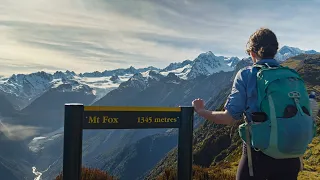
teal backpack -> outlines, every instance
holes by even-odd
[[[316,127],[311,115],[308,94],[304,82],[298,73],[294,70],[284,66],[271,67],[267,65],[253,65],[253,68],[258,68],[257,79],[258,103],[260,111],[266,113],[266,121],[257,123],[247,121],[239,126],[239,132],[240,136],[243,140],[257,151],[261,151],[265,154],[276,159],[294,158],[303,156],[314,136]],[[284,117],[285,108],[289,105],[293,105],[297,111],[292,117]],[[251,149],[247,147],[250,168]]]

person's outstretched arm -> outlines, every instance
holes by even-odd
[[[210,111],[205,109],[201,109],[198,111],[197,112],[199,115],[200,116],[208,120],[214,122],[212,123],[221,124],[229,125],[231,124],[235,121],[231,115],[229,114],[227,110],[223,111]]]
[[[192,104],[194,108],[196,113],[200,116],[214,123],[219,124],[224,124],[229,125],[233,123],[233,122],[237,120],[242,119],[243,112],[245,111],[247,94],[244,80],[245,81],[242,77],[242,72],[244,72],[240,70],[237,74],[234,80],[231,93],[228,98],[224,108],[226,110],[224,111],[210,111],[205,109],[204,101],[201,99],[197,99],[192,102]]]

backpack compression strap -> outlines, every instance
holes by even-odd
[[[245,127],[246,131],[246,137],[247,155],[248,161],[249,175],[252,176],[254,175],[253,172],[252,156],[251,147],[251,138],[250,133],[251,129],[251,125],[247,120],[245,117],[245,121],[247,122],[247,126]],[[266,63],[262,65],[256,64],[254,64],[253,67],[255,67],[259,69],[264,69],[277,68],[280,66],[275,67],[271,67]],[[275,109],[271,96],[269,97],[268,97],[271,102],[271,111],[274,111],[270,114],[274,114],[275,117]],[[271,119],[275,119],[276,118],[274,117]]]

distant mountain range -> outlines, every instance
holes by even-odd
[[[136,69],[132,66],[126,69],[107,70],[102,72],[97,71],[77,74],[72,71],[68,71],[64,72],[58,71],[53,74],[47,73],[43,71],[29,74],[15,74],[10,77],[0,77],[0,94],[5,94],[8,99],[16,108],[21,109],[25,107],[48,90],[55,87],[61,91],[71,91],[79,89],[77,88],[87,89],[87,93],[91,93],[96,96],[96,99],[99,99],[105,95],[113,89],[117,88],[121,83],[126,81],[135,74],[140,74],[144,77],[148,76],[149,71],[155,71],[162,75],[167,75],[171,72],[173,73],[182,79],[190,79],[195,78],[201,75],[210,75],[216,72],[222,71],[226,72],[235,70],[233,69],[240,60],[238,57],[231,57],[215,56],[211,51],[200,54],[194,61],[186,60],[182,62],[172,63],[165,68],[161,69],[152,66],[144,68]],[[294,47],[284,46],[279,51],[275,58],[281,61],[303,53],[311,54],[315,54],[319,53],[313,50],[304,51]]]
[[[21,133],[25,134],[22,140],[12,142],[6,138],[6,142],[10,142],[10,147],[22,146],[23,148],[9,150],[4,153],[0,152],[0,164],[5,165],[0,167],[0,174],[4,173],[7,167],[7,179],[11,179],[10,174],[20,177],[22,172],[17,173],[12,166],[12,162],[18,163],[24,169],[30,166],[25,175],[27,179],[32,179],[31,166],[36,166],[39,170],[50,169],[43,174],[43,179],[53,179],[61,170],[62,161],[63,122],[64,104],[72,102],[82,103],[86,105],[147,106],[170,106],[189,105],[192,100],[198,97],[208,100],[207,106],[213,109],[220,105],[224,99],[221,93],[225,93],[225,89],[230,86],[236,71],[250,63],[250,58],[240,59],[236,57],[230,57],[216,56],[210,51],[199,55],[196,59],[173,63],[162,69],[151,67],[137,69],[133,67],[125,69],[108,70],[101,72],[76,73],[72,71],[63,72],[59,71],[52,74],[44,72],[39,72],[28,74],[17,74],[7,77],[0,77],[0,120],[4,125],[21,126],[29,128],[22,128]],[[124,179],[140,177],[159,161],[168,150],[174,147],[176,135],[172,129],[152,129],[150,130],[89,130],[84,132],[83,158],[86,165],[107,170],[114,174],[121,175]],[[127,175],[136,164],[137,159],[134,154],[126,155],[130,148],[134,150],[140,155],[140,145],[159,148],[150,144],[167,138],[171,140],[162,145],[164,151],[149,151],[156,154],[146,161],[148,165],[141,167],[133,177]],[[314,51],[303,51],[296,48],[285,46],[278,51],[277,59],[282,62],[288,57],[292,57],[305,52],[319,54]],[[201,118],[195,117],[195,127],[202,122]],[[7,135],[0,132],[0,140]],[[1,132],[6,126],[0,126]],[[118,152],[113,156],[110,152]],[[9,154],[10,159],[5,157]],[[28,131],[32,127],[32,132]]]
[[[182,79],[186,79],[195,78],[200,75],[209,75],[218,70],[227,71],[231,71],[233,70],[231,66],[240,60],[236,58],[231,61],[226,60],[230,66],[224,62],[224,57],[217,57],[211,52],[200,54],[198,58],[193,61],[185,61],[181,63],[173,63],[164,69],[160,69],[152,67],[137,69],[130,67],[126,69],[119,69],[101,72],[83,73],[77,74],[73,72],[69,71],[64,72],[58,71],[54,74],[50,74],[45,72],[40,72],[28,74],[15,74],[8,78],[4,78],[0,79],[0,89],[16,107],[23,108],[30,104],[34,100],[50,89],[54,88],[59,91],[66,91],[64,92],[76,91],[80,89],[88,91],[87,93],[95,95],[97,100],[102,97],[112,90],[118,87],[122,83],[128,81],[132,76],[144,78],[148,78],[148,76],[154,72],[158,72],[159,74],[165,76],[172,72]]]
[[[289,58],[302,54],[320,54],[320,53],[314,50],[302,50],[298,48],[286,46],[283,46],[278,52],[276,56],[275,55],[275,59],[280,60],[278,61],[283,61]]]

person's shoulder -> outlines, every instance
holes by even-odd
[[[253,67],[251,64],[250,66],[246,66],[240,69],[239,71],[241,71],[241,73],[250,73],[252,71]]]
[[[242,68],[237,72],[238,76],[245,77],[251,74],[252,74],[253,70],[252,72],[253,69],[253,66],[247,66]]]

